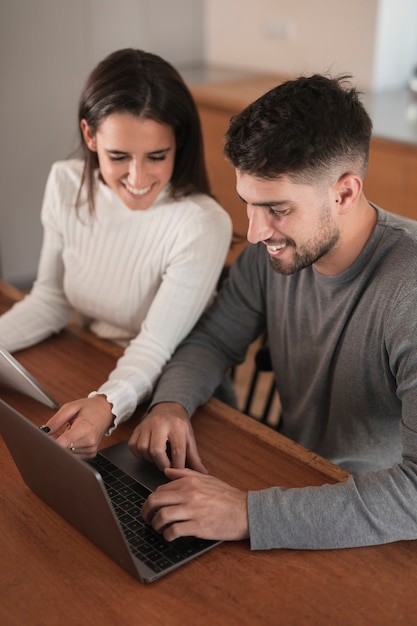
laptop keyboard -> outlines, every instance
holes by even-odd
[[[144,521],[140,515],[141,508],[151,491],[136,481],[99,453],[95,458],[88,461],[101,476],[132,553],[155,572],[161,572],[189,558],[193,555],[212,545],[216,542],[190,537],[180,538],[170,542],[165,541],[163,537]]]

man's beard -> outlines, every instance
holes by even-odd
[[[320,234],[320,239],[316,238],[299,247],[296,251],[296,243],[291,239],[287,239],[286,244],[293,247],[295,251],[293,258],[290,262],[286,262],[279,258],[269,256],[270,263],[275,272],[285,275],[290,275],[312,265],[329,252],[339,240],[340,235],[339,231],[329,218],[329,213],[326,212],[321,221],[322,227]]]

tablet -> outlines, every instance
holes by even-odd
[[[40,384],[5,348],[0,345],[0,385],[12,388],[22,393],[27,395],[51,408],[58,409],[58,404],[55,400]]]

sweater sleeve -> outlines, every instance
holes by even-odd
[[[213,297],[218,279],[230,245],[232,231],[231,220],[227,213],[216,205],[216,209],[203,212],[197,211],[181,226],[181,235],[173,245],[159,288],[151,303],[138,335],[130,342],[109,378],[99,389],[89,395],[104,394],[112,405],[115,417],[114,426],[130,417],[138,404],[149,397],[163,367],[170,358],[180,341],[190,332]]]
[[[57,216],[59,212],[62,200],[62,192],[54,164],[51,171],[46,185],[42,209],[43,241],[38,270],[37,278],[31,291],[23,300],[17,303],[0,317],[0,342],[11,352],[24,348],[39,342],[64,327],[71,313],[71,308],[64,294],[63,285],[64,268],[62,257],[62,241]]]

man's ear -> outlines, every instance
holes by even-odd
[[[95,137],[92,133],[90,127],[85,119],[82,119],[80,125],[81,130],[84,138],[84,140],[88,148],[92,151],[96,151],[97,150],[96,145],[96,141]]]
[[[363,182],[359,176],[353,173],[346,173],[337,182],[334,187],[334,196],[335,202],[339,204],[339,213],[346,213],[358,202],[362,192],[363,186]]]

